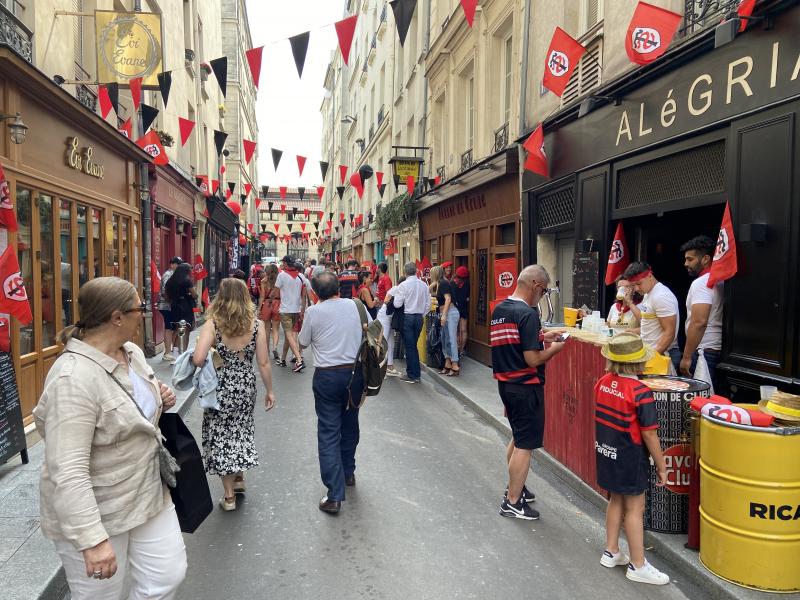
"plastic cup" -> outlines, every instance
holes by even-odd
[[[777,387],[773,386],[760,386],[760,396],[761,400],[769,400],[777,391]]]

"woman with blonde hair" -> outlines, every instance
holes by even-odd
[[[274,400],[266,330],[255,316],[255,308],[245,281],[228,277],[222,280],[217,294],[207,313],[208,319],[200,331],[193,356],[195,366],[203,366],[210,349],[213,345],[224,360],[224,365],[216,370],[218,380],[217,397],[220,409],[204,411],[202,427],[202,444],[206,473],[221,476],[225,496],[219,502],[222,509],[228,511],[236,510],[236,494],[245,492],[243,471],[258,466],[258,457],[254,439],[254,414],[256,395],[256,384],[252,358],[256,358],[262,380],[267,390],[264,401],[267,411],[274,407]]]
[[[432,268],[430,273],[431,283],[429,287],[431,295],[437,298],[437,310],[442,328],[442,347],[445,358],[445,365],[439,373],[445,375],[454,377],[460,374],[458,343],[458,329],[460,316],[458,309],[453,302],[452,295],[452,284],[444,276],[444,270],[440,265]]]
[[[163,448],[158,424],[161,413],[175,405],[175,393],[156,378],[141,349],[129,340],[137,338],[145,308],[133,284],[115,277],[99,277],[82,285],[78,297],[80,321],[58,334],[64,350],[51,367],[34,414],[37,429],[45,442],[40,484],[41,527],[45,536],[54,540],[74,600],[115,600],[122,597],[126,578],[130,579],[130,598],[173,599],[186,573],[186,552],[176,512],[165,481],[174,479],[174,463]]]
[[[280,317],[279,313],[280,303],[280,290],[275,285],[279,272],[278,265],[271,263],[265,266],[263,277],[260,282],[259,289],[259,317],[264,323],[270,333],[273,357],[276,361],[279,358],[277,349],[279,341]]]

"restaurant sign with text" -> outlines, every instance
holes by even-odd
[[[161,15],[153,13],[135,13],[108,11],[95,11],[98,82],[102,84],[113,83],[128,84],[130,80],[141,77],[143,87],[157,89],[158,85],[157,75],[163,70],[162,26]]]

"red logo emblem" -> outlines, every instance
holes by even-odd
[[[148,144],[142,149],[146,152],[151,156],[155,158],[159,157],[161,154],[161,150],[157,144]]]
[[[563,76],[565,74],[569,71],[569,59],[567,55],[556,50],[552,50],[547,62],[548,68],[552,74],[557,77]]]
[[[28,300],[27,294],[25,288],[24,281],[21,276],[19,271],[7,277],[3,284],[3,292],[8,299],[21,302],[24,302]]]
[[[505,288],[511,288],[514,284],[514,276],[510,271],[505,271],[500,273],[498,277],[498,283],[500,287]]]
[[[661,47],[661,36],[658,30],[652,28],[642,27],[636,27],[631,34],[631,44],[633,49],[640,54],[647,54],[652,52]]]
[[[692,462],[690,444],[679,444],[669,448],[663,452],[667,468],[667,479],[666,488],[677,494],[688,494],[691,476]]]

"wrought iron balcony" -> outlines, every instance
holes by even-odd
[[[473,165],[473,149],[471,148],[461,154],[460,168],[460,172],[466,171],[468,169]]]
[[[385,107],[383,104],[378,111],[377,121],[377,125],[379,128],[385,119]]]
[[[494,145],[494,153],[498,152],[505,148],[508,144],[509,138],[509,124],[507,121],[505,124],[495,131],[494,136],[495,140]]]
[[[76,85],[76,99],[88,109],[93,112],[96,112],[97,102],[97,95],[92,89],[85,85],[81,84]]]
[[[739,4],[739,0],[685,0],[684,18],[678,33],[678,37],[685,37],[710,27],[716,26],[728,13],[735,12]]]
[[[32,42],[33,32],[28,29],[13,13],[2,4],[0,4],[0,43],[6,44],[22,56],[27,61],[32,63]]]
[[[377,54],[377,33],[373,35],[367,57],[367,62],[371,65],[374,61]]]
[[[369,129],[368,136],[369,143],[370,141],[371,143],[373,139],[375,134],[375,126],[373,125],[371,125]]]
[[[436,173],[437,175],[440,179],[440,183],[442,183],[445,181],[446,169],[444,165],[437,168]]]

